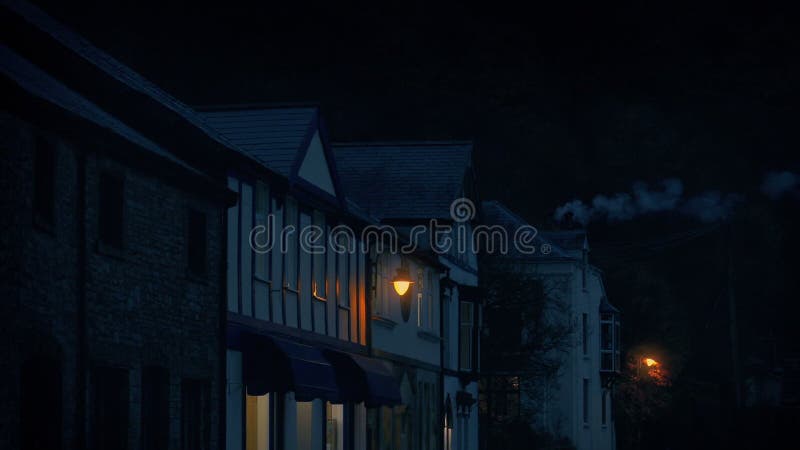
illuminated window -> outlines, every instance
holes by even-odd
[[[326,425],[325,450],[344,450],[344,424],[345,420],[344,413],[344,405],[339,404],[337,405],[326,402]]]
[[[254,396],[246,395],[246,420],[245,424],[246,442],[246,450],[269,450],[270,438],[270,396],[268,394],[261,396]]]
[[[296,402],[297,422],[297,450],[312,450],[313,420],[313,402],[300,402]]]

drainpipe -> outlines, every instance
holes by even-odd
[[[78,344],[76,353],[77,385],[76,425],[77,429],[76,448],[81,449],[87,448],[87,377],[88,344],[87,337],[87,301],[86,297],[87,269],[87,261],[86,200],[86,163],[87,159],[85,150],[77,149],[76,159],[77,165],[77,245],[77,298],[76,327]]]
[[[227,370],[227,248],[228,244],[227,225],[227,205],[223,204],[224,208],[221,214],[221,232],[219,233],[222,237],[221,251],[219,257],[220,261],[219,268],[220,285],[218,312],[219,310],[219,341],[220,361],[219,374],[221,382],[219,389],[220,397],[218,411],[220,412],[218,420],[218,449],[223,450],[227,448],[227,395],[228,391]]]

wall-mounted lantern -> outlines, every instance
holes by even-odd
[[[403,261],[401,261],[401,266],[397,270],[396,276],[392,279],[392,284],[396,292],[400,297],[404,296],[409,289],[413,283],[408,269]]]

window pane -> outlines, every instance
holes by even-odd
[[[326,269],[326,262],[327,260],[325,252],[315,253],[313,257],[314,284],[313,289],[316,296],[326,298],[327,296]],[[315,211],[314,218],[314,224],[322,230],[322,234],[313,243],[315,248],[321,246],[324,251],[326,248],[326,238],[325,231],[326,229],[324,217],[321,213]]]
[[[253,189],[251,185],[242,183],[240,201],[241,206],[240,215],[240,231],[241,235],[240,250],[241,309],[240,313],[248,316],[252,316],[252,280],[253,252],[250,246],[249,236],[253,226]]]
[[[261,396],[253,396],[247,395],[246,402],[246,450],[269,450],[270,413],[269,394]]]
[[[238,261],[239,245],[238,241],[239,237],[239,224],[238,220],[239,216],[239,201],[237,204],[229,208],[227,212],[227,259],[226,263],[227,269],[227,296],[228,310],[232,312],[239,312],[239,296]],[[232,177],[228,179],[228,187],[238,193],[239,187],[238,180]]]
[[[588,316],[585,312],[582,315],[582,351],[585,356],[588,352]]]
[[[338,254],[338,264],[337,283],[338,287],[337,294],[337,298],[338,304],[345,306],[350,306],[349,263],[349,255],[347,251]],[[347,238],[343,236],[341,236],[342,241],[347,248],[349,246],[349,242]]]
[[[187,253],[189,270],[198,275],[204,275],[206,271],[207,252],[207,230],[206,215],[200,211],[194,210],[189,210]]]
[[[274,230],[267,228],[267,219],[269,212],[269,207],[270,201],[268,188],[266,184],[262,182],[256,183],[255,200],[255,225],[264,227],[265,231],[259,235],[256,241],[257,246],[266,248],[272,241],[271,237]],[[257,252],[255,256],[255,267],[254,269],[256,276],[263,280],[269,280],[271,275],[269,271],[271,252]]]
[[[298,231],[297,227],[298,223],[297,204],[293,199],[287,198],[286,203],[286,207],[284,220],[287,234],[286,235],[287,242],[286,249],[286,264],[285,277],[284,281],[285,285],[293,289],[297,289],[298,267],[298,263],[297,259],[298,253]],[[291,229],[291,233],[287,233]]]
[[[602,395],[601,412],[601,421],[603,425],[605,425],[607,421],[606,415],[607,413],[607,393],[605,390]]]
[[[583,380],[583,423],[589,423],[589,380],[585,378]]]
[[[300,320],[300,324],[303,329],[312,330],[311,316],[312,318],[312,286],[313,282],[311,273],[312,256],[307,248],[299,248],[299,279],[298,284],[300,292],[300,309],[301,313]],[[301,213],[299,217],[299,230],[306,230],[311,224],[311,216],[306,213]]]
[[[325,450],[343,450],[344,448],[343,442],[344,436],[344,405],[340,404],[336,405],[326,402],[326,445]]]
[[[312,436],[313,402],[301,402],[297,401],[297,450],[312,450]]]
[[[124,203],[123,188],[123,181],[121,177],[104,171],[100,176],[99,191],[98,231],[100,240],[105,244],[117,248],[121,248],[123,243],[123,208]]]
[[[54,146],[51,142],[43,137],[39,136],[36,139],[34,167],[34,213],[37,219],[42,221],[47,224],[52,225],[54,220],[55,192],[55,160],[56,154]]]
[[[59,361],[43,358],[39,358],[24,362],[20,376],[20,436],[22,449],[60,449],[62,436],[62,384],[61,367]]]
[[[184,380],[181,385],[181,440],[183,449],[202,450],[209,450],[210,440],[210,386],[207,381],[199,380]]]
[[[393,417],[391,408],[384,406],[380,408],[381,417],[380,420],[380,436],[381,450],[392,450],[392,421]]]
[[[98,367],[93,370],[91,375],[92,393],[92,439],[95,449],[126,449],[128,442],[129,392],[128,371],[123,369]]]
[[[603,322],[601,325],[601,348],[607,350],[612,349],[612,324]]]
[[[145,367],[142,372],[142,405],[141,409],[142,425],[142,440],[145,448],[157,450],[168,448],[169,438],[169,374],[166,369],[157,367]]]
[[[459,338],[460,346],[460,352],[459,365],[462,370],[472,370],[472,353],[473,331],[473,304],[468,302],[460,302],[460,334]]]

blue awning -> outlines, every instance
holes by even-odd
[[[248,332],[229,329],[229,347],[241,350],[243,354],[242,363],[243,380],[248,395],[263,395],[270,392],[282,392],[294,391],[296,401],[309,401],[315,399],[321,399],[340,403],[340,395],[334,371],[329,361],[325,359],[320,350],[315,347],[275,337]]]
[[[332,350],[323,350],[324,355],[332,364],[335,371],[337,384],[340,389],[341,401],[356,403],[364,402],[366,407],[391,406],[402,404],[399,385],[386,362],[359,355]]]

